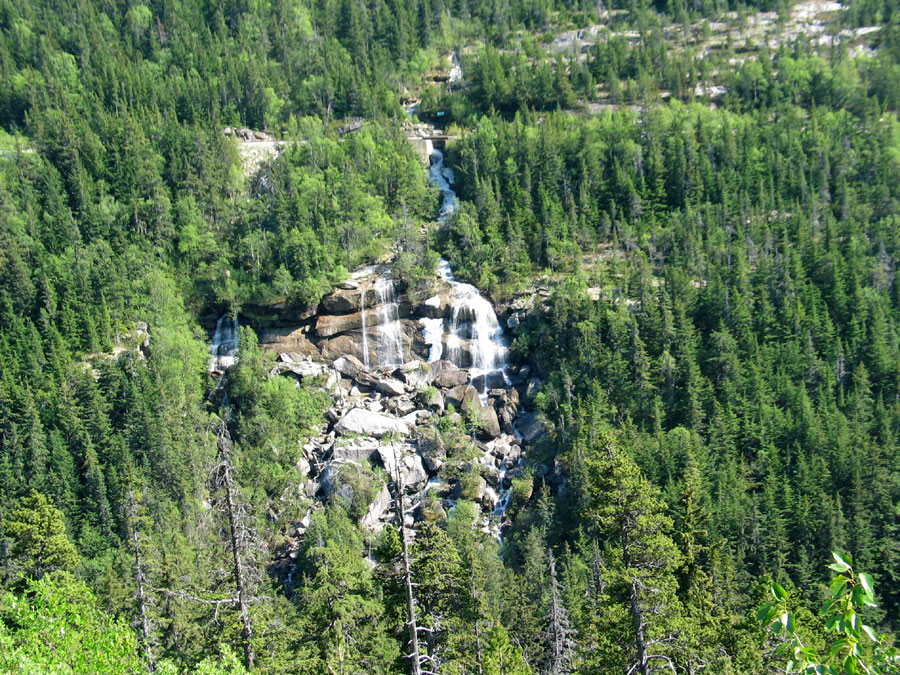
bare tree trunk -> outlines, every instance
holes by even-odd
[[[643,617],[643,613],[640,602],[638,583],[635,579],[631,583],[631,602],[630,606],[635,636],[635,640],[638,658],[637,671],[643,675],[649,675],[649,662],[647,654],[646,624]]]
[[[236,483],[234,479],[231,453],[233,445],[225,423],[221,421],[217,430],[217,441],[219,449],[217,464],[212,473],[212,486],[224,492],[224,509],[229,529],[229,544],[231,551],[237,592],[236,603],[239,610],[244,646],[244,660],[247,670],[252,669],[255,659],[255,655],[252,643],[253,629],[249,608],[252,596],[248,581],[248,538],[252,536],[245,522],[245,507],[237,500],[238,492]]]
[[[408,538],[404,518],[404,495],[399,462],[395,448],[394,452],[395,464],[395,483],[397,491],[397,497],[395,501],[401,536],[402,546],[402,560],[407,601],[408,621],[411,652],[409,656],[412,662],[412,675],[421,675],[420,656],[418,642],[418,630],[416,618],[415,604],[409,559],[408,544]]]
[[[227,510],[229,521],[230,539],[237,592],[237,597],[244,641],[245,663],[248,670],[253,668],[255,657],[252,642],[253,632],[247,597],[244,568],[239,541],[239,525],[237,521],[231,476],[230,465],[226,464],[225,469],[225,486]]]
[[[152,673],[155,669],[155,662],[152,649],[150,623],[149,614],[147,610],[148,598],[145,587],[146,577],[143,566],[141,551],[137,527],[135,521],[137,517],[137,508],[133,492],[129,490],[128,495],[128,511],[132,550],[135,558],[135,578],[137,589],[137,597],[139,610],[143,650],[145,654],[148,672]]]

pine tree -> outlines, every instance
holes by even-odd
[[[674,573],[681,560],[671,537],[672,521],[663,514],[663,508],[653,489],[610,431],[603,428],[598,419],[584,419],[575,452],[584,506],[584,515],[594,526],[611,564],[611,596],[627,608],[630,625],[629,635],[633,648],[626,665],[626,671],[649,675],[656,672],[676,671],[675,650],[678,629],[689,629],[679,625],[680,605],[676,596],[677,584]]]
[[[564,602],[564,591],[557,576],[556,563],[552,551],[548,551],[550,589],[549,590],[549,606],[548,611],[544,618],[546,625],[544,635],[549,645],[548,652],[550,657],[549,662],[543,671],[549,675],[568,675],[574,672],[575,650],[576,645],[575,640],[576,631],[571,627],[568,611]]]
[[[47,497],[32,489],[28,494],[20,499],[17,506],[3,522],[3,532],[13,541],[9,551],[13,562],[26,576],[36,579],[40,579],[49,572],[57,570],[73,571],[79,562],[79,556],[74,546],[67,537],[62,512],[54,506]]]

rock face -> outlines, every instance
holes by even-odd
[[[280,352],[272,372],[297,379],[320,378],[333,401],[319,436],[305,446],[302,460],[298,464],[298,495],[311,500],[310,513],[330,498],[345,499],[362,526],[376,532],[398,518],[391,504],[399,484],[406,496],[404,521],[444,519],[455,497],[470,499],[481,505],[483,527],[497,537],[507,522],[507,507],[520,508],[530,499],[524,476],[536,476],[552,487],[559,477],[546,467],[532,467],[527,460],[527,449],[547,434],[543,422],[523,407],[531,404],[541,385],[528,368],[509,366],[502,335],[487,345],[495,312],[474,287],[454,281],[448,273],[435,282],[433,295],[412,307],[383,267],[362,270],[321,300],[317,313],[300,328],[267,330],[268,348]],[[306,528],[301,522],[296,531],[301,537]],[[491,348],[496,358],[484,358]],[[516,478],[515,496],[509,491]]]
[[[478,436],[481,440],[489,441],[501,436],[501,431],[500,426],[495,408],[491,406],[481,406],[472,410],[472,417],[474,422],[479,429]]]
[[[362,316],[361,312],[356,312],[351,314],[333,315],[319,315],[316,322],[316,332],[319,337],[328,337],[362,327]]]
[[[383,522],[381,520],[390,507],[392,499],[388,487],[384,485],[373,502],[370,504],[367,512],[361,520],[361,524],[368,529],[377,532],[381,530],[383,526]]]
[[[466,384],[468,380],[468,375],[466,371],[460,369],[451,362],[445,360],[441,360],[434,363],[432,367],[434,374],[433,381],[438,387],[451,388]]]
[[[445,398],[447,405],[452,404],[457,410],[475,408],[481,405],[477,390],[473,386],[466,384],[462,384],[451,389],[445,392]]]
[[[365,293],[365,304],[368,308],[372,307],[375,301],[374,291],[370,288],[364,290],[354,289],[342,289],[325,296],[320,303],[323,311],[329,314],[343,314],[361,311],[363,307],[363,294]]]
[[[436,294],[430,297],[420,304],[415,307],[415,312],[420,315],[429,318],[449,318],[452,314],[452,297],[450,285],[444,281],[440,281],[437,285],[437,289]]]
[[[303,357],[319,358],[319,352],[316,347],[308,338],[306,334],[307,327],[273,327],[260,330],[258,338],[259,345],[264,349],[281,353],[295,353]]]
[[[378,438],[382,438],[392,433],[407,436],[412,432],[409,424],[402,420],[379,413],[360,408],[354,408],[345,414],[335,425],[335,431],[343,435],[354,433]]]
[[[330,339],[319,341],[318,348],[322,357],[326,360],[333,360],[344,355],[352,355],[360,361],[364,360],[364,352],[362,340],[360,335],[355,333],[338,335]]]

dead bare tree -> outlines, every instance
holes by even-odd
[[[418,639],[418,628],[416,618],[416,606],[411,575],[411,569],[409,556],[408,535],[405,525],[404,489],[400,467],[400,462],[394,447],[394,481],[396,493],[394,502],[400,530],[402,546],[402,564],[407,603],[407,609],[408,617],[407,624],[410,636],[409,641],[411,652],[409,656],[412,666],[412,675],[422,675],[421,665],[422,657],[419,650]]]
[[[550,579],[550,604],[545,618],[546,624],[544,635],[550,643],[550,661],[546,672],[550,675],[568,675],[573,672],[576,646],[574,639],[576,632],[571,626],[568,611],[563,603],[562,592],[562,586],[558,580],[555,559],[551,551],[548,552]]]
[[[257,554],[262,548],[251,525],[248,506],[244,501],[236,479],[233,461],[233,442],[224,420],[219,420],[209,428],[216,436],[218,450],[215,462],[209,473],[208,486],[212,505],[224,518],[225,524],[223,528],[230,554],[236,590],[235,598],[230,598],[238,611],[241,623],[245,666],[250,670],[256,661],[253,645],[253,624],[249,606],[257,600],[256,593],[261,581],[257,563]]]
[[[138,524],[139,520],[138,505],[133,490],[129,489],[127,495],[127,517],[132,552],[135,562],[136,599],[138,603],[139,615],[138,619],[141,630],[142,646],[145,656],[148,672],[152,673],[155,669],[155,661],[153,651],[153,642],[149,609],[152,600],[147,592],[147,577],[143,562],[142,547]]]

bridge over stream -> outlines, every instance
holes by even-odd
[[[447,141],[458,138],[458,136],[448,134],[431,124],[407,122],[403,125],[404,131],[408,139],[422,159],[423,163],[427,166],[430,162],[430,156],[435,148],[442,149],[445,147]]]

